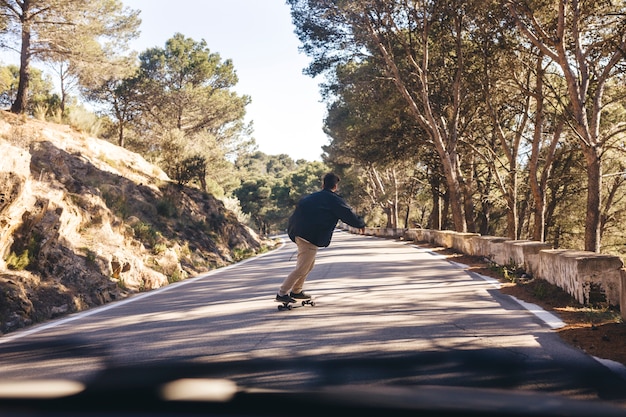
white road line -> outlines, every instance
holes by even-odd
[[[171,289],[186,285],[205,278],[222,271],[240,266],[246,263],[282,249],[285,245],[284,239],[281,239],[281,245],[274,250],[255,256],[225,267],[216,269],[202,275],[167,285],[157,289],[137,295],[134,295],[121,301],[115,302],[74,314],[62,319],[57,320],[41,325],[36,325],[28,329],[0,337],[0,344],[6,343],[12,341],[49,329],[83,318],[100,313],[158,294],[162,293]]]

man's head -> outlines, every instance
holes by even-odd
[[[332,173],[327,173],[323,178],[323,188],[328,190],[335,191],[338,183],[340,179],[337,175],[331,172]]]

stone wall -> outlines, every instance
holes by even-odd
[[[527,275],[542,279],[561,288],[582,304],[589,304],[596,301],[605,301],[614,306],[621,306],[622,317],[626,319],[626,270],[623,263],[619,257],[591,252],[562,249],[554,249],[547,243],[525,240],[511,240],[503,237],[483,236],[473,233],[463,233],[424,229],[401,229],[365,228],[365,235],[388,238],[396,238],[439,245],[470,255],[483,257],[497,265],[511,267],[523,270]],[[357,230],[348,226],[341,227],[355,233]]]

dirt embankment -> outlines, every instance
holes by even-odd
[[[165,173],[136,154],[105,141],[76,132],[66,126],[30,120],[3,112],[0,119],[0,333],[6,333],[31,324],[106,303],[136,292],[156,288],[217,267],[223,266],[264,249],[269,242],[263,242],[255,233],[245,226],[213,196],[193,188],[181,187],[171,182]]]

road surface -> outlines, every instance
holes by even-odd
[[[330,247],[321,249],[305,289],[314,296],[316,305],[280,312],[273,299],[282,280],[295,264],[295,245],[288,241],[279,249],[241,263],[102,307],[0,337],[0,380],[43,378],[69,378],[86,381],[105,368],[157,364],[235,364],[229,369],[243,378],[254,378],[240,369],[243,363],[268,360],[302,364],[303,371],[315,361],[328,360],[334,365],[323,378],[371,382],[371,373],[383,369],[399,371],[394,374],[381,376],[378,382],[487,387],[537,391],[566,395],[573,398],[598,398],[619,402],[626,400],[626,386],[623,379],[591,357],[563,343],[553,329],[510,297],[499,293],[494,284],[413,243],[336,232]],[[342,368],[358,363],[380,368],[365,376]],[[254,384],[270,387],[278,383],[275,378],[265,380],[257,375]],[[310,383],[306,375],[292,375],[291,385]]]

